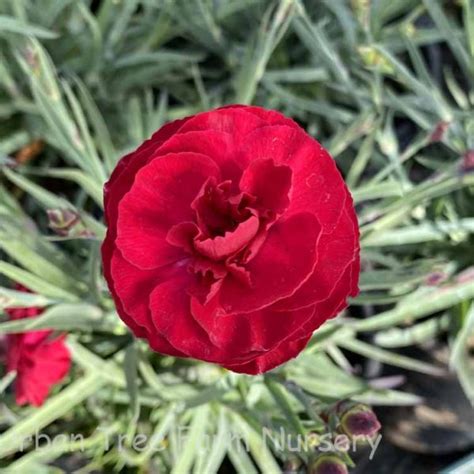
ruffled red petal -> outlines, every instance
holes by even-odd
[[[311,337],[310,335],[297,340],[283,342],[276,348],[246,363],[238,365],[228,364],[223,364],[223,366],[234,372],[255,375],[269,371],[295,357],[305,348]]]
[[[322,235],[318,244],[318,261],[313,273],[307,281],[290,297],[275,304],[275,310],[289,310],[307,307],[312,305],[327,298],[340,278],[344,271],[354,260],[358,259],[358,254],[355,248],[357,237],[357,228],[354,228],[354,224],[348,209],[345,209],[343,214],[332,234],[328,234]]]
[[[338,222],[341,215],[346,194],[346,188],[341,176],[335,165],[334,161],[318,142],[297,128],[286,126],[266,126],[255,130],[247,136],[240,152],[240,161],[245,162],[271,158],[276,165],[285,165],[290,167],[292,171],[292,186],[290,196],[290,204],[284,215],[289,215],[301,212],[309,212],[314,214],[320,223],[323,233],[331,233]]]
[[[266,125],[285,125],[294,128],[302,130],[300,126],[296,122],[290,118],[275,110],[269,109],[265,109],[261,107],[255,106],[250,106],[239,104],[232,104],[222,107],[223,110],[228,108],[246,110],[244,111],[255,115],[264,121]]]
[[[137,173],[133,186],[120,202],[118,217],[116,244],[125,259],[140,268],[147,270],[170,264],[184,257],[182,250],[169,244],[166,239],[170,228],[179,223],[192,220],[194,216],[191,204],[198,192],[209,177],[219,177],[219,167],[206,155],[184,152],[164,156],[152,161]]]
[[[255,237],[259,228],[259,220],[256,215],[252,215],[246,220],[241,223],[232,231],[228,231],[222,236],[218,236],[201,240],[195,240],[194,245],[200,254],[205,256],[213,260],[220,260],[235,253],[241,249]]]
[[[159,129],[153,136],[134,151],[121,159],[113,171],[108,181],[104,187],[104,209],[105,219],[108,225],[105,239],[101,247],[101,251],[103,264],[103,270],[105,278],[116,303],[117,309],[122,318],[131,329],[137,337],[142,337],[146,334],[133,320],[133,318],[126,316],[121,303],[116,296],[113,279],[111,275],[111,261],[115,246],[117,218],[119,205],[123,196],[128,192],[132,185],[136,174],[141,167],[148,161],[155,151],[183,125],[187,120],[186,118],[168,123]]]
[[[252,287],[250,289],[235,278],[226,278],[219,293],[220,303],[226,313],[252,312],[265,307],[293,294],[311,274],[315,266],[317,257],[316,246],[320,235],[321,229],[317,220],[314,215],[307,213],[299,213],[284,220],[280,220],[269,230],[266,238],[257,255],[245,266],[250,275]]]
[[[254,352],[265,352],[272,349],[290,334],[299,328],[293,324],[297,315],[305,321],[310,319],[315,309],[311,307],[293,312],[273,311],[270,307],[251,313],[229,314],[223,313],[216,297],[206,305],[202,305],[196,299],[192,300],[191,309],[193,317],[206,332],[214,345],[220,348],[232,346],[234,355],[246,354]]]
[[[182,272],[156,286],[150,295],[150,306],[153,322],[158,332],[176,349],[192,357],[211,362],[222,363],[227,360],[246,361],[256,356],[259,353],[235,354],[233,343],[221,348],[214,345],[209,335],[196,321],[192,316],[190,311],[191,305],[191,298],[182,290],[192,284],[192,278],[187,272]]]
[[[275,165],[272,159],[260,159],[252,162],[244,172],[240,181],[240,190],[256,198],[255,205],[263,209],[271,211],[276,214],[281,214],[289,206],[289,192],[291,187],[292,177],[292,171],[290,167],[285,165]]]

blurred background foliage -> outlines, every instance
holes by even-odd
[[[243,474],[280,472],[285,464],[310,465],[316,453],[303,453],[297,462],[292,452],[273,450],[262,441],[262,427],[302,434],[338,431],[337,403],[348,399],[377,406],[409,406],[422,403],[421,396],[403,385],[403,374],[421,373],[436,385],[438,379],[456,374],[467,398],[474,403],[473,333],[474,325],[474,89],[474,2],[470,0],[277,0],[0,0],[0,334],[44,328],[66,331],[75,366],[68,379],[39,410],[14,406],[10,376],[0,373],[0,466],[15,472],[64,472],[50,462],[68,458],[80,446],[72,440],[20,453],[22,439],[35,433],[84,433],[85,450],[72,459],[79,472],[171,472],[176,474],[217,472],[220,465]],[[331,152],[353,193],[359,217],[362,251],[361,293],[341,316],[318,331],[302,356],[263,377],[238,376],[213,365],[158,356],[133,338],[117,317],[101,274],[99,248],[105,229],[102,217],[102,186],[118,160],[167,121],[224,104],[236,102],[274,108],[294,118]],[[156,444],[137,454],[126,440],[124,449],[115,441],[104,450],[104,436],[155,434]],[[8,321],[1,308],[41,305],[46,311],[34,320]],[[249,453],[228,442],[227,433],[244,433],[249,443]],[[176,426],[190,429],[184,447],[177,442]],[[12,289],[12,282],[19,282],[35,292],[29,295]],[[445,358],[432,358],[434,345],[448,349]],[[216,436],[208,449],[199,449],[204,435]],[[415,347],[431,354],[428,358],[413,352]],[[352,467],[349,455],[342,460]]]

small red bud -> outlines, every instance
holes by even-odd
[[[362,436],[371,438],[375,436],[381,427],[380,423],[375,414],[368,406],[360,404],[352,407],[342,414],[341,419],[341,426],[343,431],[350,437]]]
[[[437,124],[435,128],[432,132],[430,136],[430,142],[437,142],[442,141],[449,126],[449,122],[443,121],[442,121]]]
[[[346,465],[340,458],[333,454],[324,454],[316,459],[314,463],[308,467],[308,474],[348,474],[348,470]]]
[[[437,286],[442,283],[446,281],[447,277],[447,276],[444,272],[440,271],[434,271],[428,275],[424,283],[428,286]]]
[[[463,156],[461,167],[463,172],[469,172],[474,170],[474,149],[473,149],[466,151],[466,152]]]
[[[300,459],[295,457],[290,459],[289,459],[284,463],[283,474],[296,474],[298,471],[302,464]]]

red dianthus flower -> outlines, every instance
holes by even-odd
[[[320,144],[305,133],[296,123],[277,112],[249,106],[230,106],[168,123],[137,149],[119,162],[105,188],[105,209],[108,231],[102,249],[104,272],[120,316],[138,337],[145,338],[154,350],[169,355],[195,358],[219,364],[233,371],[254,374],[264,372],[296,356],[306,345],[314,330],[345,307],[347,297],[356,295],[359,270],[358,226],[351,197],[333,160]]]
[[[53,331],[47,330],[41,330],[7,335],[6,344],[7,351],[6,358],[7,372],[16,371],[15,386],[16,401],[17,405],[31,404],[38,407],[43,404],[49,393],[52,386],[60,382],[69,372],[71,360],[69,351],[64,341],[64,336],[51,338]],[[15,308],[5,309],[11,320],[35,317],[42,313],[42,308],[32,307],[28,308]],[[17,286],[16,290],[27,291],[25,287]]]

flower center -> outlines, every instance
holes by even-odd
[[[235,230],[238,224],[246,220],[251,215],[248,206],[256,199],[245,193],[233,194],[231,189],[232,185],[231,181],[225,181],[217,185],[214,179],[210,178],[203,186],[191,206],[195,210],[197,223],[201,231],[208,237],[224,236],[226,232]]]
[[[217,182],[212,176],[203,185],[191,205],[195,213],[195,222],[183,222],[171,227],[166,239],[172,245],[184,248],[186,252],[193,256],[188,262],[188,270],[196,275],[196,286],[190,291],[202,301],[208,301],[217,291],[223,280],[229,275],[239,281],[242,285],[251,286],[251,276],[245,268],[247,262],[257,254],[266,237],[267,231],[287,206],[289,201],[288,197],[291,181],[291,171],[287,166],[275,166],[272,160],[260,160],[249,168],[249,174],[242,176],[239,189],[230,181]],[[267,179],[270,183],[267,187]]]

